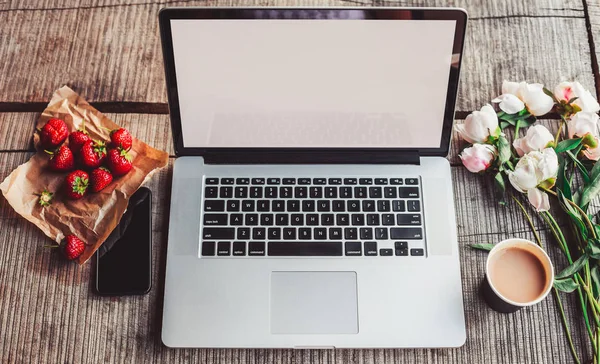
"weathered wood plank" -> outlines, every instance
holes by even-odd
[[[600,62],[599,64],[600,56],[600,1],[596,0],[589,0],[585,2],[587,6],[587,11],[589,19],[590,27],[588,34],[593,45],[595,52],[595,59],[591,60],[596,64],[593,64],[593,71],[595,75],[596,79],[596,90],[600,95]]]
[[[117,101],[166,102],[166,98],[156,14],[162,5],[138,1],[137,4],[112,2],[95,7],[96,2],[83,2],[75,7],[64,1],[29,4],[25,1],[5,3],[6,10],[0,12],[0,38],[8,40],[0,49],[0,71],[4,76],[3,86],[0,90],[0,102],[45,102],[55,89],[64,84],[70,85],[91,101]],[[543,3],[519,2],[469,2],[465,1],[454,3],[472,10],[473,18],[469,25],[458,110],[471,111],[495,96],[503,79],[538,81],[552,85],[564,79],[577,79],[589,88],[593,86],[585,24],[580,4],[573,0],[569,5],[560,5],[558,0]],[[276,4],[313,6],[330,5],[355,5],[355,2],[287,0]],[[213,2],[190,1],[168,5],[238,5],[243,3],[230,1]],[[424,1],[402,3],[374,2],[381,5],[420,4]],[[254,0],[243,5],[268,5],[272,2]],[[44,11],[36,10],[8,10],[12,9],[49,9]],[[577,50],[568,53],[565,49]]]
[[[93,295],[90,287],[93,264],[80,266],[64,262],[58,253],[41,247],[47,239],[33,225],[18,217],[6,203],[5,199],[0,199],[0,330],[3,334],[0,349],[0,362],[125,362],[148,363],[178,362],[219,363],[227,362],[250,363],[462,363],[466,362],[481,363],[560,363],[571,362],[559,318],[552,299],[510,315],[497,314],[486,307],[478,294],[478,286],[482,278],[486,254],[466,247],[471,243],[493,243],[509,237],[534,238],[513,203],[503,208],[493,202],[480,178],[459,167],[452,168],[457,214],[463,288],[468,335],[466,345],[460,349],[384,350],[173,350],[165,347],[159,342],[172,163],[149,181],[153,194],[153,249],[154,253],[153,288],[150,294],[138,297],[102,298]],[[0,153],[0,180],[31,155],[26,152]],[[572,295],[567,300],[568,313],[575,331],[576,346],[584,345],[585,339]],[[552,256],[560,267],[565,263],[557,256],[557,249],[546,234],[542,234]]]

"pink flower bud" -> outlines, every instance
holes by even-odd
[[[497,151],[495,147],[490,145],[484,144],[475,144],[471,147],[465,148],[460,155],[463,164],[470,172],[474,173],[478,173],[484,171],[490,167],[497,155]]]

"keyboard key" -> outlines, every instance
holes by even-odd
[[[408,200],[407,203],[409,212],[419,212],[420,210],[420,201],[416,200]]]
[[[310,226],[314,226],[319,225],[319,215],[317,214],[307,214],[306,217],[306,225]]]
[[[219,197],[222,198],[231,198],[233,194],[233,188],[231,187],[220,187],[220,192]]]
[[[264,256],[265,254],[265,242],[250,242],[248,248],[248,255],[251,256]]]
[[[210,185],[215,185],[219,183],[219,182],[218,178],[206,178],[205,180],[205,184]]]
[[[310,185],[311,183],[311,179],[309,178],[298,178],[298,184],[301,185]]]
[[[217,247],[217,256],[227,256],[231,255],[231,246],[230,242],[218,242]]]
[[[340,187],[340,195],[339,193],[340,198],[352,198],[353,196],[352,191],[352,187],[347,187],[343,186],[345,187]]]
[[[392,228],[390,229],[391,239],[422,239],[423,237],[421,228]]]
[[[414,248],[410,250],[411,256],[424,256],[424,249],[420,248]]]
[[[301,242],[297,241],[293,242],[286,241],[284,242],[269,242],[268,247],[268,255],[271,256],[343,256],[342,242],[329,242],[309,241]]]
[[[419,214],[397,214],[397,225],[401,226],[406,225],[421,225],[421,215]]]
[[[317,211],[322,212],[326,212],[330,211],[330,201],[326,200],[321,200],[317,201]]]
[[[382,188],[380,187],[369,187],[369,198],[381,198],[382,196]]]
[[[367,225],[371,226],[375,226],[380,225],[380,219],[378,214],[367,214]]]
[[[318,185],[323,185],[327,184],[327,180],[324,178],[314,178],[313,180],[313,184]]]
[[[205,195],[204,193],[205,198],[214,198],[218,197],[218,187],[215,187],[209,186],[205,188]]]
[[[275,212],[280,212],[285,211],[285,202],[281,200],[274,200],[272,204],[272,211]]]
[[[292,198],[293,196],[293,188],[291,187],[280,187],[280,198]]]
[[[377,211],[382,212],[389,212],[390,210],[390,204],[388,200],[378,200],[377,203]]]
[[[324,193],[326,198],[337,198],[337,187],[325,187],[325,193]]]
[[[380,249],[380,256],[392,256],[393,254],[393,253],[392,249]]]
[[[394,200],[392,203],[392,210],[396,212],[403,212],[406,210],[405,205],[405,201],[399,200]]]
[[[204,256],[214,256],[215,254],[215,242],[208,242],[206,241],[202,243],[201,255]]]
[[[272,214],[261,214],[260,217],[260,224],[263,226],[272,226],[274,223],[274,215]]]
[[[281,239],[281,228],[268,228],[268,232],[267,230],[269,240],[277,239]]]
[[[337,214],[336,217],[336,225],[341,226],[348,226],[350,223],[350,219],[349,214]]]
[[[255,185],[264,185],[265,183],[265,178],[252,178],[252,184]]]
[[[406,178],[405,181],[406,185],[418,185],[418,178]]]
[[[362,203],[362,210],[365,212],[374,212],[375,210],[375,202],[372,200],[363,200]]]
[[[362,244],[359,242],[346,242],[345,245],[345,255],[348,256],[362,256]]]
[[[347,185],[356,185],[358,183],[356,178],[345,178],[343,181],[344,184]]]
[[[296,183],[296,179],[294,178],[283,178],[283,184],[286,185],[295,185]]]
[[[321,225],[326,226],[334,225],[334,215],[332,214],[321,214]]]
[[[340,178],[329,178],[328,181],[329,184],[332,185],[341,185],[342,183],[342,179]]]
[[[377,256],[377,243],[375,242],[365,242],[364,245],[364,255],[367,256]]]
[[[203,238],[206,239],[232,239],[234,238],[235,228],[209,227],[204,227],[203,230]]]
[[[295,187],[294,192],[295,199],[296,198],[305,198],[308,196],[308,192],[307,187]]]
[[[381,228],[375,228],[375,239],[378,240],[387,240],[388,238],[388,228],[384,228],[380,227]]]
[[[235,197],[238,198],[247,198],[248,196],[248,187],[242,186],[235,188]]]
[[[304,215],[302,214],[292,214],[291,217],[291,225],[294,226],[303,226],[304,224]]]
[[[259,200],[261,201],[257,201],[256,207],[258,212],[269,212],[270,210],[270,201],[268,200]]]
[[[354,189],[354,193],[356,198],[367,198],[367,187],[355,187]]]
[[[302,211],[305,212],[314,212],[315,210],[315,201],[313,200],[303,200],[302,203]]]
[[[275,219],[276,225],[280,226],[284,226],[289,225],[289,218],[288,214],[276,214]]]
[[[236,180],[236,184],[241,185],[248,185],[250,183],[250,179],[248,178],[237,178]]]
[[[322,240],[326,240],[327,238],[327,228],[323,228],[319,227],[314,229],[314,239]]]
[[[381,215],[382,225],[388,226],[391,225],[395,225],[395,216],[392,214],[383,214]]]
[[[228,215],[224,213],[220,214],[211,213],[209,214],[204,214],[204,225],[227,225]]]
[[[311,228],[299,228],[298,231],[298,238],[301,240],[310,240],[311,238]]]
[[[256,186],[254,187],[250,187],[250,191],[249,194],[251,198],[262,198],[263,196],[263,188],[260,186]]]
[[[284,228],[283,231],[283,239],[286,240],[291,240],[296,239],[296,228]]]
[[[399,197],[402,198],[418,198],[419,196],[419,188],[417,187],[399,187]]]
[[[247,212],[251,212],[255,211],[255,201],[253,200],[246,200],[242,201],[242,211]]]
[[[392,187],[384,187],[384,197],[387,198],[397,198],[397,193],[396,188]]]
[[[350,212],[359,212],[360,210],[360,201],[356,200],[352,200],[347,202],[347,210]]]
[[[345,201],[343,200],[334,200],[332,204],[332,211],[337,212],[345,212]]]
[[[221,178],[221,184],[224,185],[233,185],[234,183],[234,179],[232,178]]]
[[[248,226],[253,226],[258,225],[259,221],[258,216],[258,214],[246,214],[245,217],[245,225]]]
[[[347,240],[357,240],[358,238],[358,233],[357,228],[353,227],[347,227],[349,228],[344,228],[344,238]]]
[[[323,189],[324,188],[316,186],[318,187],[310,187],[309,191],[311,199],[312,198],[322,198],[323,196]]]
[[[281,183],[281,182],[280,178],[270,178],[267,180],[267,184],[270,185],[277,185]]]
[[[266,187],[265,190],[265,197],[268,198],[277,198],[278,196],[278,191],[277,187]]]
[[[408,249],[406,248],[397,249],[399,248],[395,249],[395,255],[398,256],[408,256]]]
[[[252,239],[259,240],[265,240],[266,238],[266,229],[261,227],[259,228],[253,228],[252,231]]]
[[[391,179],[390,180],[390,184],[393,185],[403,185],[403,181],[402,178],[393,178]]]
[[[363,240],[369,240],[373,239],[373,229],[371,228],[360,228],[360,239]]]
[[[359,184],[364,185],[369,185],[373,184],[373,179],[371,178],[360,178],[359,180]]]
[[[365,225],[365,215],[363,214],[353,214],[351,215],[352,225],[356,226],[360,226]]]
[[[237,233],[237,239],[242,240],[249,240],[250,238],[250,228],[245,228],[245,227],[243,228],[238,228]]]
[[[341,240],[342,238],[342,228],[329,228],[329,239],[332,240]]]
[[[287,203],[287,211],[290,212],[296,212],[300,211],[300,201],[296,200],[288,200]]]
[[[387,185],[388,183],[388,179],[386,178],[376,178],[375,180],[375,184],[378,185]]]
[[[240,201],[238,200],[228,200],[226,204],[227,206],[227,211],[231,212],[235,212],[240,211]]]
[[[408,247],[408,243],[404,241],[396,241],[394,244],[394,248],[397,249],[407,249]]]
[[[230,225],[235,225],[233,226],[239,225],[243,225],[243,214],[231,214],[230,217]]]
[[[246,243],[244,242],[235,242],[233,243],[232,254],[234,256],[245,256],[246,254]]]

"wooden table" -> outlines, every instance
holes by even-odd
[[[468,243],[490,243],[514,236],[534,239],[515,205],[497,206],[488,180],[464,170],[457,157],[458,143],[454,141],[449,158],[453,172],[468,341],[459,349],[387,350],[176,350],[161,345],[160,334],[172,163],[147,184],[154,192],[153,211],[154,287],[148,296],[100,299],[91,292],[92,263],[81,267],[64,261],[57,253],[43,248],[47,238],[31,224],[19,217],[1,197],[0,201],[0,362],[14,363],[177,362],[221,363],[419,363],[564,363],[572,361],[553,299],[509,315],[497,314],[486,307],[477,292],[486,256],[467,247]],[[58,0],[50,1],[0,0],[0,176],[1,180],[33,154],[31,138],[35,121],[54,91],[65,83],[94,103],[96,107],[151,145],[173,154],[156,14],[163,5],[147,0]],[[457,112],[457,122],[498,94],[502,79],[542,82],[552,87],[562,80],[577,80],[594,93],[600,91],[597,51],[600,47],[600,3],[596,0],[488,1],[484,0],[330,1],[321,0],[280,2],[269,0],[239,1],[162,1],[170,6],[294,5],[303,6],[421,5],[460,6],[468,10],[470,18]],[[578,351],[590,352],[584,329],[572,296],[564,296]],[[558,251],[541,221],[535,219],[552,256]],[[545,125],[554,126],[556,120],[545,120]],[[558,266],[565,262],[556,256]]]

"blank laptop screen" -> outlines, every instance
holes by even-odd
[[[171,25],[176,77],[184,147],[277,147],[300,148],[304,147],[371,148],[440,148],[456,21],[446,20],[278,20],[173,19]]]

